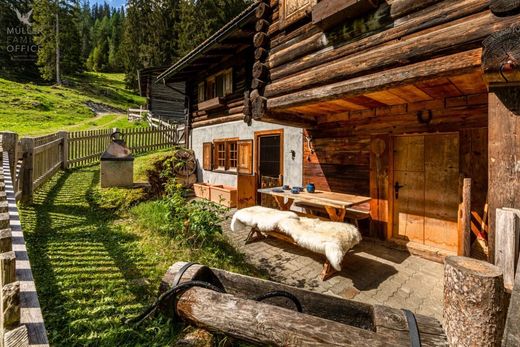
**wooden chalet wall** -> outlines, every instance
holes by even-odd
[[[150,86],[148,101],[149,99],[148,108],[155,116],[165,117],[171,120],[185,123],[186,114],[185,116],[185,97],[183,94],[185,91],[185,84],[181,82],[176,83],[169,83],[165,84],[161,83],[152,83]]]
[[[238,53],[232,58],[222,62],[221,64],[216,64],[210,69],[201,74],[189,84],[189,94],[192,101],[192,113],[191,122],[192,128],[196,128],[201,127],[235,121],[244,119],[244,92],[249,91],[250,79],[250,73],[252,66],[252,57],[253,53],[250,47]],[[210,76],[228,68],[233,68],[233,93],[224,97],[224,106],[215,110],[203,111],[199,111],[198,106],[198,84]]]
[[[156,77],[166,69],[158,67],[159,68],[154,68],[144,69],[139,72],[139,81],[140,95],[147,98],[148,108],[156,117],[167,118],[170,120],[184,123],[186,118],[185,113],[185,82],[169,82],[167,83],[157,82]]]
[[[260,60],[267,85],[259,89],[263,107],[252,107],[253,118],[288,125],[300,124],[313,140],[304,142],[304,184],[311,181],[320,189],[374,196],[374,184],[379,178],[385,186],[380,199],[387,199],[391,189],[388,184],[392,141],[392,136],[410,134],[458,133],[460,144],[460,174],[473,180],[472,209],[481,215],[486,201],[488,184],[488,92],[481,69],[483,39],[520,21],[520,15],[497,16],[489,10],[489,0],[362,0],[358,1],[334,0],[284,0],[303,9],[298,15],[289,18],[281,7],[282,0],[264,0],[265,7],[257,29],[266,21],[270,23],[267,31],[268,53]],[[386,145],[382,160],[384,177],[375,177],[375,157],[371,150],[375,139],[382,139]],[[326,13],[331,9],[338,11],[335,17]]]

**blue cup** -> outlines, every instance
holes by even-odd
[[[315,185],[313,183],[309,183],[306,188],[308,193],[315,193]]]
[[[292,194],[299,194],[300,192],[301,191],[297,188],[293,188],[291,191]]]

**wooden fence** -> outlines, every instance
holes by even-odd
[[[19,140],[16,134],[6,132],[4,138],[11,143],[12,150],[13,184],[17,200],[24,200],[28,201],[32,199],[33,192],[51,178],[55,173],[61,169],[73,168],[96,163],[111,141],[111,135],[118,130],[123,136],[129,148],[135,153],[142,153],[186,144],[186,136],[184,126],[165,124],[160,124],[154,127],[126,129],[110,129],[74,132],[61,132],[40,137],[26,137]]]
[[[16,203],[12,173],[12,167],[8,152],[0,149],[0,248],[0,346],[49,346],[47,335],[33,277]]]

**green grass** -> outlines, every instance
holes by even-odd
[[[177,261],[194,261],[243,273],[256,273],[237,252],[223,239],[209,249],[188,249],[161,231],[165,223],[165,207],[156,201],[146,202],[132,208],[128,213],[116,214],[111,208],[104,208],[99,205],[99,171],[97,165],[57,174],[36,193],[33,204],[21,206],[21,217],[40,301],[51,345],[56,346],[164,346],[173,344],[179,332],[166,318],[160,316],[147,321],[138,328],[121,323],[122,318],[135,316],[156,298],[158,285],[167,268]],[[144,163],[148,160],[146,156],[138,159]]]
[[[22,83],[0,78],[0,130],[17,132],[21,135],[37,135],[46,134],[62,130],[85,130],[106,127],[131,127],[135,125],[126,121],[126,117],[119,115],[104,115],[97,117],[86,105],[87,101],[105,104],[124,112],[131,107],[136,107],[145,103],[145,99],[126,89],[124,83],[124,74],[112,74],[87,72],[77,76],[66,77],[67,84],[59,87],[50,85],[39,85],[32,83]]]

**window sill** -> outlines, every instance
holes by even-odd
[[[226,104],[224,98],[220,97],[216,97],[216,98],[211,99],[201,102],[198,103],[198,110],[200,111],[204,111],[216,109],[226,106]]]
[[[237,171],[236,170],[232,171],[234,170],[221,170],[218,169],[210,171],[211,172],[222,174],[224,174],[237,175]]]

